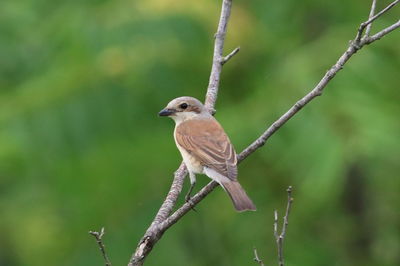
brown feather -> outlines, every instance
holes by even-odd
[[[236,210],[239,211],[243,211],[250,210],[255,211],[256,207],[252,201],[241,186],[237,181],[232,181],[230,182],[224,182],[221,184],[227,192],[231,199],[233,203]]]
[[[213,169],[222,175],[227,177],[231,180],[236,180],[237,174],[237,160],[235,151],[228,137],[220,125],[214,118],[210,119],[194,119],[183,122],[175,129],[175,136],[177,143],[193,156],[199,160],[202,165]]]

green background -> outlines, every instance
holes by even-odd
[[[157,113],[173,98],[187,94],[204,100],[211,64],[213,39],[219,16],[221,1],[205,0],[128,0],[102,1],[3,0],[0,4],[0,266],[103,265],[95,240],[86,232],[106,227],[106,248],[114,265],[125,265],[168,191],[174,172],[181,160],[172,138],[173,120],[157,117]],[[146,261],[147,265],[253,265],[253,246],[267,265],[277,265],[277,259],[272,227],[274,208],[282,215],[286,202],[286,186],[294,186],[294,202],[285,244],[286,265],[399,265],[400,261],[400,160],[400,94],[399,89],[400,35],[397,31],[358,52],[328,86],[322,97],[317,98],[284,126],[260,149],[239,166],[239,179],[258,207],[257,213],[235,213],[227,195],[219,188],[197,206],[198,213],[191,212],[165,234]],[[370,1],[355,0],[323,1],[312,0],[294,1],[236,0],[234,4],[226,42],[226,54],[239,45],[242,50],[224,67],[215,116],[224,127],[239,153],[274,121],[313,87],[347,47],[349,40],[354,38],[358,24],[368,17]],[[399,20],[400,7],[396,7],[372,26],[374,32]],[[199,176],[197,189],[207,183],[209,178]],[[379,9],[390,2],[379,0]]]

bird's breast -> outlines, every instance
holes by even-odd
[[[203,173],[203,166],[197,158],[192,155],[185,149],[178,144],[175,139],[176,145],[182,156],[184,162],[189,171],[197,174],[199,173]]]

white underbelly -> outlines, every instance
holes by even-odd
[[[189,171],[197,174],[198,172],[199,174],[203,173],[203,167],[199,161],[178,144],[177,145],[177,146],[182,156],[184,162]]]

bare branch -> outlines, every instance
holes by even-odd
[[[372,0],[372,3],[369,16],[369,19],[371,19],[374,15],[376,7],[376,0]],[[369,36],[371,30],[372,24],[371,22],[367,27],[365,32],[365,36]]]
[[[102,237],[104,236],[105,232],[104,227],[102,227],[100,231],[101,232],[93,231],[89,231],[89,234],[95,237],[97,243],[104,259],[105,263],[106,266],[110,266],[112,265],[109,259],[105,250],[105,245],[103,244]]]
[[[400,20],[398,21],[392,25],[384,29],[372,36],[365,39],[365,44],[369,44],[380,39],[389,33],[400,27]]]
[[[351,42],[348,48],[337,61],[326,73],[316,86],[311,91],[298,101],[283,115],[277,120],[257,139],[243,151],[239,156],[240,159],[245,158],[259,148],[264,145],[267,140],[284,124],[307,104],[316,97],[322,95],[323,90],[332,78],[342,69],[345,64],[355,53],[366,45],[378,40],[394,30],[400,27],[400,19],[398,22],[370,37],[366,37],[358,43],[355,40]],[[384,13],[383,11],[388,9],[398,3],[400,0],[397,0],[373,17],[375,19]],[[360,25],[367,23],[365,22]]]
[[[187,174],[187,171],[184,163],[182,162],[179,168],[175,171],[174,176],[174,178],[169,191],[167,195],[165,200],[159,210],[151,226],[151,227],[155,227],[157,223],[158,224],[163,221],[169,216],[172,211],[172,210],[176,203],[177,199],[180,194],[181,193],[184,179]]]
[[[224,59],[223,56],[223,52],[224,42],[226,34],[227,28],[228,23],[231,12],[232,0],[223,0],[220,18],[217,31],[215,35],[215,39],[213,59],[210,77],[206,95],[205,103],[205,107],[209,109],[211,113],[215,112],[214,108],[217,97],[220,79],[221,72]]]
[[[275,239],[277,244],[278,256],[278,260],[279,266],[284,266],[283,248],[283,244],[286,234],[287,229],[289,222],[289,216],[293,200],[292,195],[292,186],[289,186],[286,191],[288,196],[286,210],[285,215],[283,219],[283,225],[282,223],[281,233],[279,233],[278,226],[278,213],[276,209],[274,212],[274,216],[273,231]],[[260,264],[260,265],[264,265],[262,261],[258,258],[257,250],[254,247],[254,252],[255,256],[254,260]]]
[[[257,250],[254,246],[254,261],[255,261],[261,266],[265,266],[265,265],[261,259],[259,257],[257,251]]]
[[[278,228],[278,213],[276,209],[274,212],[274,227],[273,229],[275,238],[278,238],[279,237]]]
[[[158,228],[160,223],[167,219],[176,203],[178,196],[180,195],[185,177],[187,175],[187,171],[184,163],[182,162],[179,168],[175,172],[173,181],[169,191],[166,197],[153,221],[140,241],[135,251],[132,256],[128,265],[142,265],[145,258],[151,251],[155,242],[163,235]]]
[[[360,41],[364,30],[366,26],[367,26],[370,24],[385,13],[393,7],[400,2],[400,0],[396,0],[390,4],[385,8],[379,12],[375,15],[371,17],[366,21],[362,23],[361,23],[356,36],[355,41],[356,44],[359,44]]]
[[[235,55],[240,51],[240,47],[235,48],[230,54],[229,54],[222,59],[221,64],[223,65],[227,62]]]
[[[282,236],[285,237],[286,231],[288,224],[288,219],[291,208],[291,205],[293,201],[293,199],[291,195],[292,193],[292,186],[289,186],[287,190],[288,198],[287,202],[288,202],[284,218],[282,229]]]
[[[274,213],[274,235],[276,240],[278,252],[278,262],[279,266],[284,266],[283,247],[283,243],[286,235],[286,231],[288,226],[289,220],[288,220],[291,207],[293,200],[292,195],[291,197],[292,192],[292,188],[290,185],[287,190],[288,198],[285,215],[283,219],[283,223],[280,235],[278,232],[278,215],[276,210]]]

